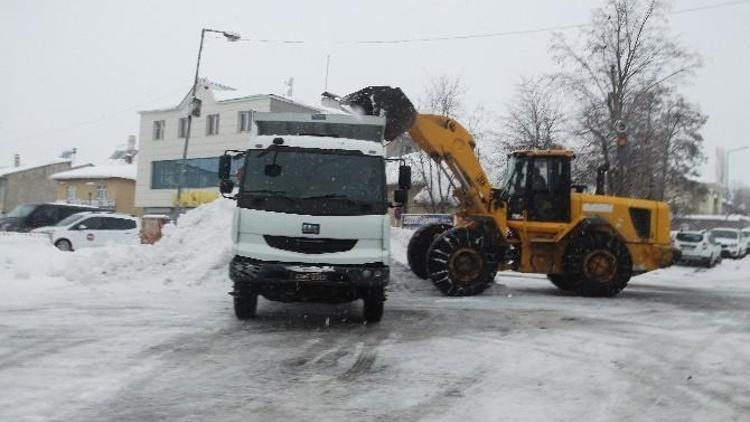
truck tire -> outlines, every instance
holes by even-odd
[[[571,291],[581,296],[592,297],[613,297],[622,291],[626,286],[632,275],[632,258],[626,245],[615,235],[607,231],[599,230],[594,230],[586,232],[571,242],[567,248],[564,264],[565,274],[570,280],[574,280],[571,285]]]
[[[436,237],[452,227],[446,224],[431,224],[422,227],[413,234],[407,246],[407,258],[408,264],[413,273],[418,277],[424,279],[428,278],[427,269],[427,254],[430,247]]]
[[[253,291],[250,288],[242,286],[242,287],[235,283],[235,287],[233,293],[232,292],[233,298],[234,310],[236,318],[240,320],[246,320],[254,318],[256,315],[258,298],[258,294]]]
[[[376,323],[381,321],[384,312],[385,292],[383,287],[371,288],[369,292],[364,298],[363,315],[364,320],[368,323]]]
[[[485,240],[481,232],[467,228],[455,228],[442,233],[430,246],[427,256],[427,271],[435,287],[447,296],[469,296],[481,294],[485,290],[494,282],[494,277],[497,271],[497,262],[489,258],[492,254],[484,250]]]
[[[552,284],[556,286],[560,290],[568,292],[572,291],[573,286],[575,282],[571,277],[561,274],[547,274],[547,277]]]

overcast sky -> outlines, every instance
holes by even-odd
[[[201,75],[239,89],[243,93],[286,93],[285,79],[295,77],[294,96],[314,102],[324,87],[326,55],[332,56],[328,89],[341,95],[372,84],[401,86],[412,98],[419,95],[430,75],[444,74],[460,76],[467,90],[466,104],[502,113],[520,77],[548,71],[554,67],[549,57],[550,32],[492,38],[424,43],[365,46],[333,41],[413,38],[521,30],[589,22],[591,9],[602,3],[594,0],[462,1],[260,1],[57,1],[3,0],[0,4],[0,79],[6,83],[0,103],[0,167],[11,165],[14,153],[20,153],[24,162],[54,158],[63,150],[78,147],[80,161],[102,162],[129,134],[138,134],[139,110],[171,105],[191,87],[201,27],[207,27],[239,32],[244,38],[307,40],[306,44],[278,44],[250,42],[229,43],[219,36],[206,39]],[[711,117],[704,131],[707,153],[712,159],[717,146],[728,148],[750,145],[750,112],[750,2],[670,16],[671,26],[684,45],[702,55],[706,64],[684,93]],[[750,150],[732,154],[732,176],[750,184]],[[728,0],[675,0],[675,10],[719,4]],[[704,172],[707,179],[715,176],[710,164]]]

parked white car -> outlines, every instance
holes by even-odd
[[[675,236],[674,245],[680,252],[680,259],[682,262],[699,264],[710,268],[721,262],[722,256],[722,248],[715,240],[712,234],[706,231],[680,231]]]
[[[747,253],[747,246],[746,239],[744,240],[740,229],[732,228],[716,228],[711,230],[711,233],[716,242],[720,244],[722,248],[722,256],[738,259],[744,257]]]
[[[750,228],[746,228],[742,230],[742,238],[746,245],[746,254],[750,254]]]
[[[92,212],[84,212],[69,216],[54,226],[41,227],[31,232],[36,233],[47,234],[54,245],[58,248],[65,251],[71,251],[86,247],[96,247],[111,243],[139,244],[140,240],[140,220],[136,217],[120,214],[115,214]]]

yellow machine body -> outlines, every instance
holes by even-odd
[[[525,212],[509,219],[508,204],[497,197],[497,190],[492,187],[474,151],[476,146],[470,133],[456,121],[445,116],[417,114],[409,132],[413,140],[432,158],[443,165],[458,180],[453,193],[460,202],[459,211],[456,216],[459,226],[475,224],[477,217],[491,218],[499,230],[502,241],[521,249],[520,261],[511,267],[515,270],[530,273],[563,274],[563,256],[571,235],[593,223],[614,232],[627,246],[632,257],[633,273],[641,273],[668,266],[672,259],[670,236],[671,213],[667,203],[658,201],[590,194],[569,190],[569,220],[562,222],[532,221]],[[563,157],[568,161],[574,158],[573,152],[565,150],[532,150],[516,152],[517,156],[532,157]]]

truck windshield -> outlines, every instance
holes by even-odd
[[[284,147],[280,147],[264,150],[251,150],[247,152],[243,182],[239,200],[240,207],[272,211],[313,215],[346,215],[385,214],[387,209],[385,190],[385,169],[383,157],[362,155],[348,151],[329,151]]]

